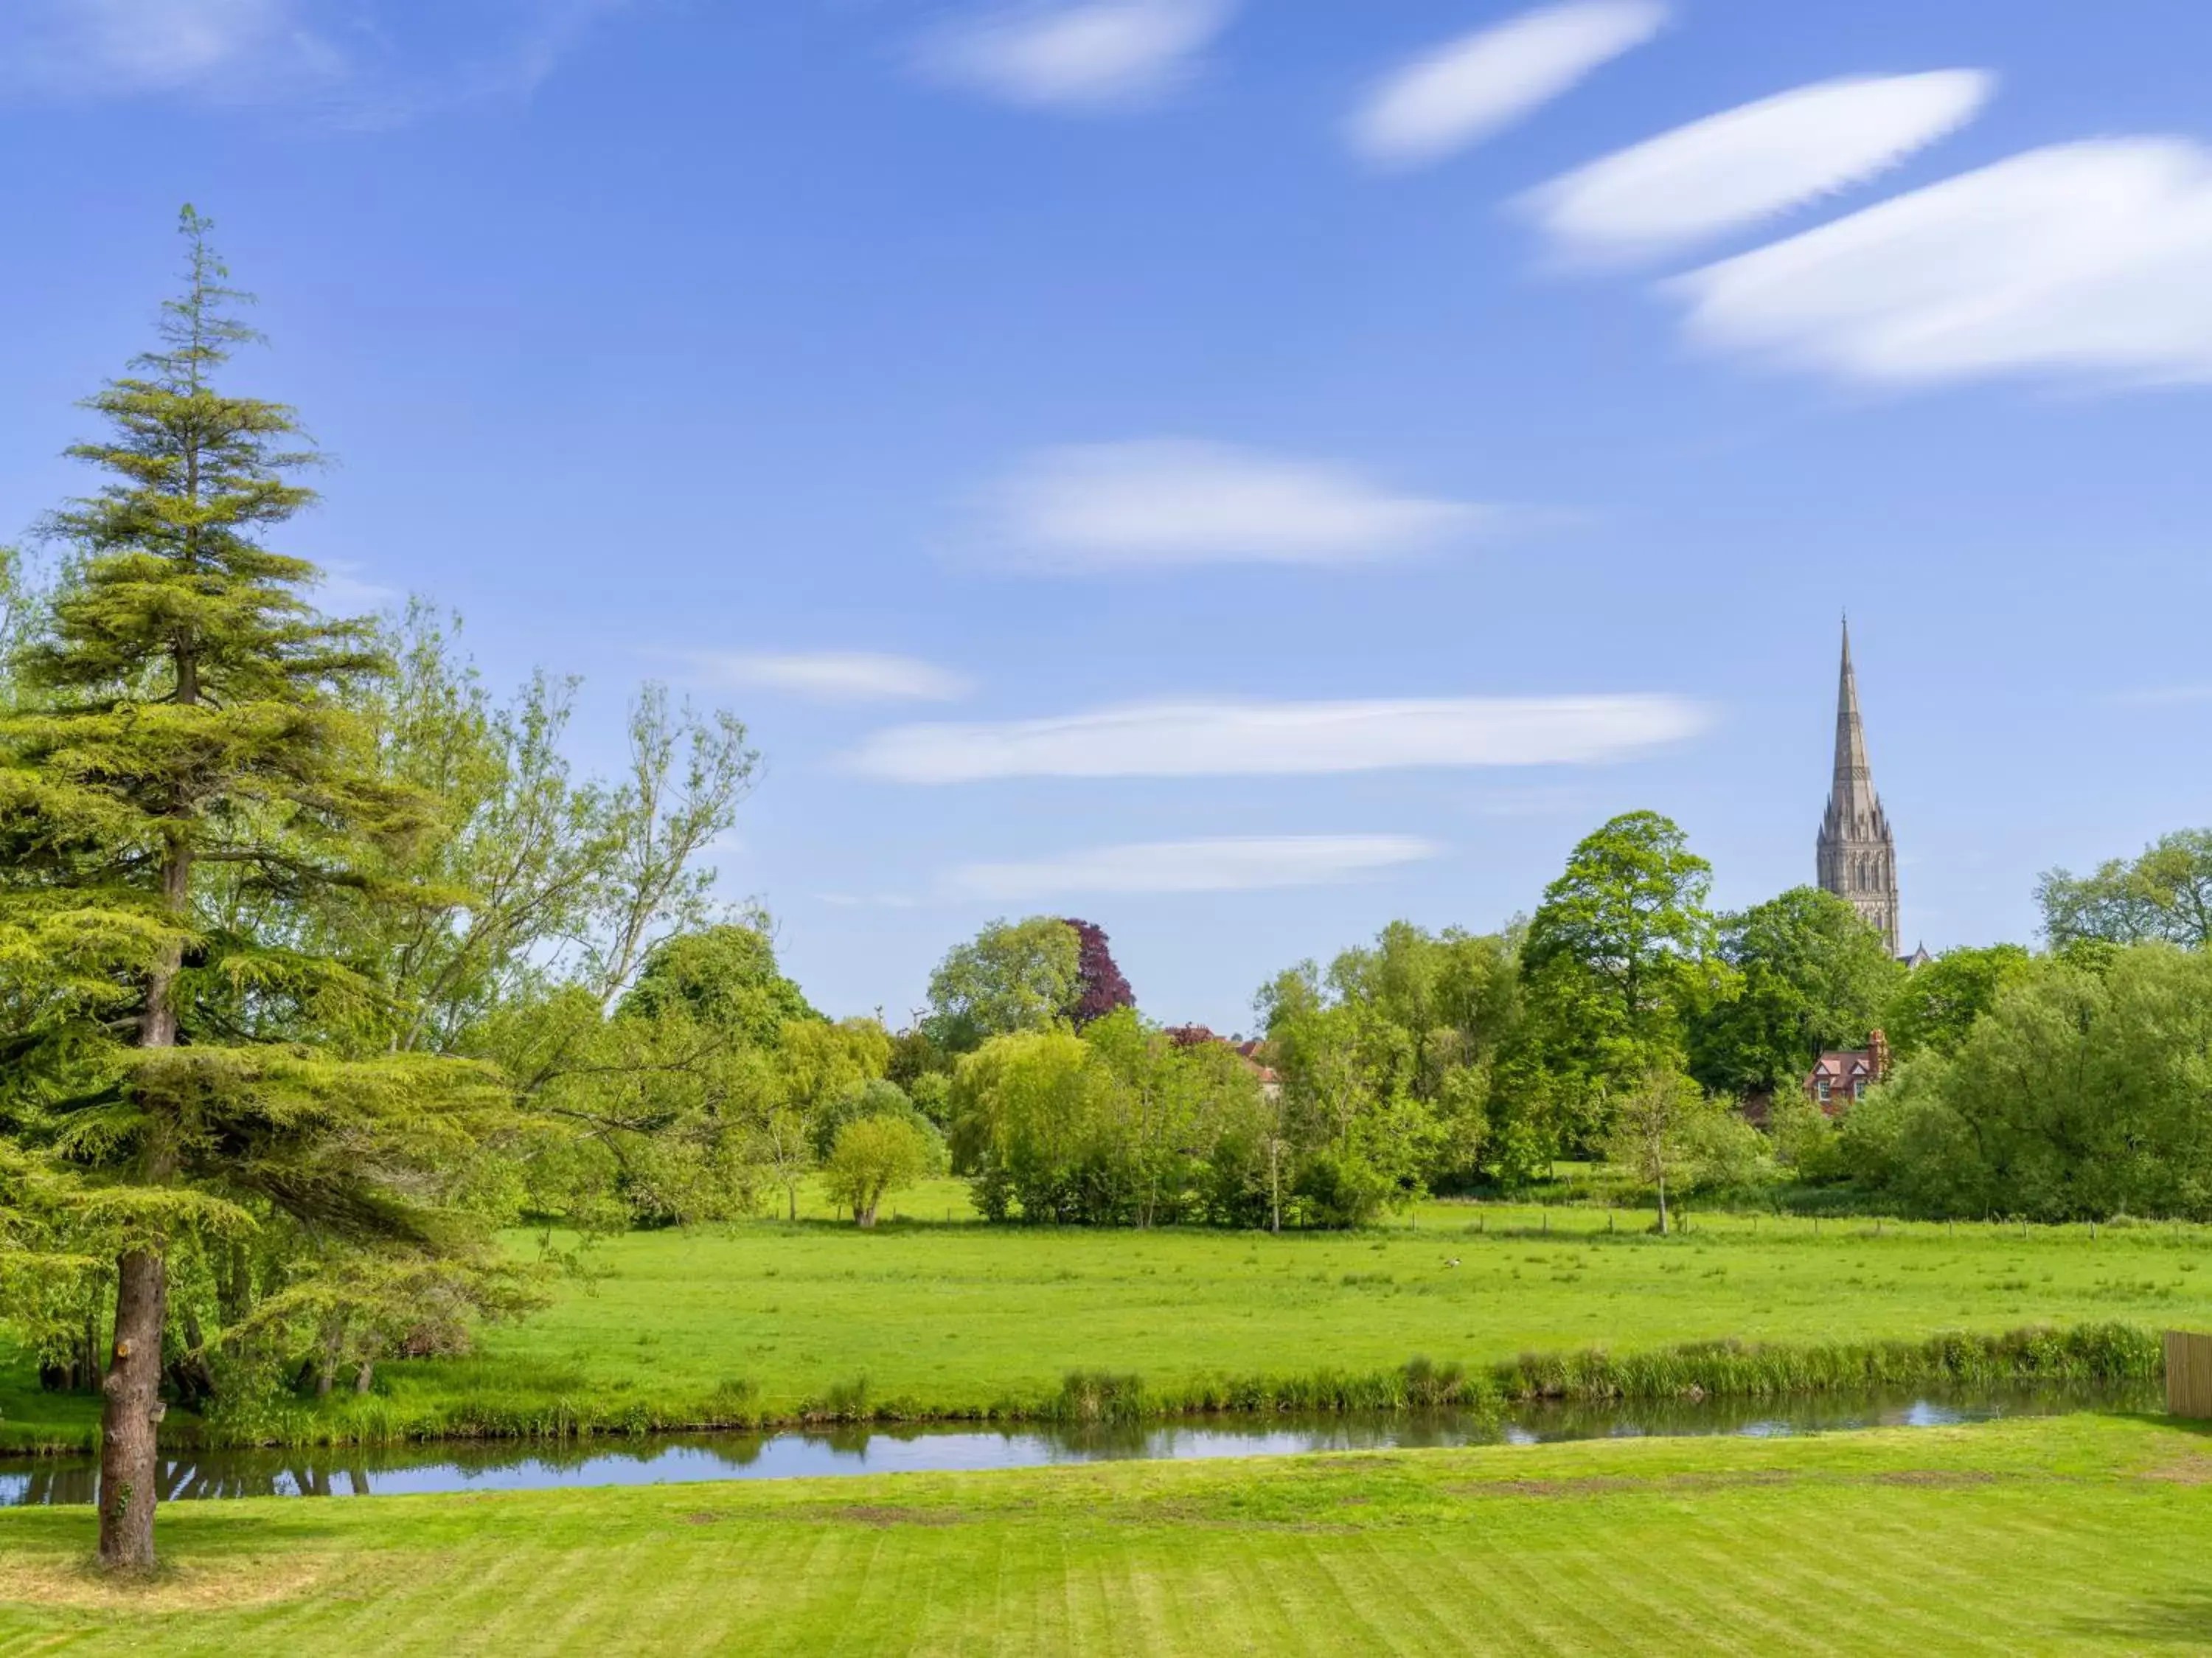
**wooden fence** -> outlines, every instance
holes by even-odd
[[[2169,1331],[2165,1335],[2166,1382],[2168,1413],[2175,1416],[2199,1419],[2212,1419],[2212,1334]]]

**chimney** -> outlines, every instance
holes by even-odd
[[[1880,1027],[1869,1031],[1868,1039],[1870,1083],[1878,1083],[1886,1079],[1890,1068],[1890,1050],[1885,1033]]]

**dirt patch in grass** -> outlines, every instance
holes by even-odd
[[[2212,1455],[2199,1453],[2190,1454],[2145,1472],[2141,1477],[2151,1480],[2191,1485],[2212,1484]]]
[[[1986,1471],[1895,1470],[1875,1473],[1869,1478],[1874,1484],[1917,1487],[1954,1489],[1994,1484],[2003,1476]]]
[[[1736,1472],[1683,1473],[1647,1478],[1620,1476],[1593,1476],[1552,1480],[1522,1479],[1462,1484],[1449,1488],[1455,1495],[1467,1496],[1501,1496],[1562,1499],[1637,1491],[1657,1493],[1796,1484],[1804,1477],[1784,1470],[1748,1470]]]
[[[42,1609],[65,1608],[117,1612],[165,1613],[217,1611],[265,1605],[306,1595],[324,1578],[329,1563],[319,1557],[259,1557],[241,1556],[206,1562],[189,1561],[165,1564],[149,1576],[112,1576],[80,1557],[0,1559],[0,1605],[25,1604]]]
[[[811,1517],[881,1527],[901,1526],[946,1527],[966,1523],[966,1516],[947,1510],[935,1510],[882,1505],[851,1505],[817,1510]]]

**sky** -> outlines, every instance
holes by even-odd
[[[1808,881],[1831,765],[1838,619],[1849,610],[1875,781],[1897,832],[1907,947],[2033,939],[2038,873],[2090,865],[2212,816],[2206,442],[2212,434],[2212,6],[2175,0],[1577,0],[1546,6],[1415,0],[12,0],[0,13],[0,539],[88,483],[60,451],[88,429],[77,401],[141,349],[176,267],[179,204],[205,212],[270,342],[233,366],[235,389],[293,401],[334,462],[287,547],[325,564],[333,609],[434,599],[496,686],[543,668],[583,677],[574,747],[586,770],[619,765],[625,703],[645,680],[747,720],[764,769],[718,860],[722,892],[768,907],[785,962],[820,1007],[907,1019],[945,948],[994,917],[1047,911],[1097,921],[1151,1015],[1241,1031],[1261,981],[1404,918],[1486,931],[1532,908],[1577,840],[1613,814],[1652,808],[1680,821],[1730,907]]]

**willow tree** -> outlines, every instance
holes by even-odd
[[[438,1203],[437,1168],[462,1149],[470,1112],[494,1098],[470,1068],[379,1051],[357,1033],[375,1027],[376,987],[343,961],[317,953],[298,917],[332,890],[362,890],[425,818],[426,800],[380,782],[356,693],[386,667],[364,625],[325,619],[307,598],[319,572],[264,543],[313,499],[298,475],[314,458],[291,408],[218,390],[212,377],[250,339],[204,220],[186,207],[185,287],[161,312],[158,346],[88,402],[106,430],[70,453],[109,475],[104,488],[57,513],[51,527],[72,550],[60,582],[15,661],[21,702],[0,718],[0,966],[9,1028],[0,1032],[0,1120],[84,1186],[117,1277],[113,1341],[104,1374],[99,1558],[111,1568],[151,1566],[169,1257],[177,1248],[283,1217],[307,1232],[434,1258],[459,1234]]]

